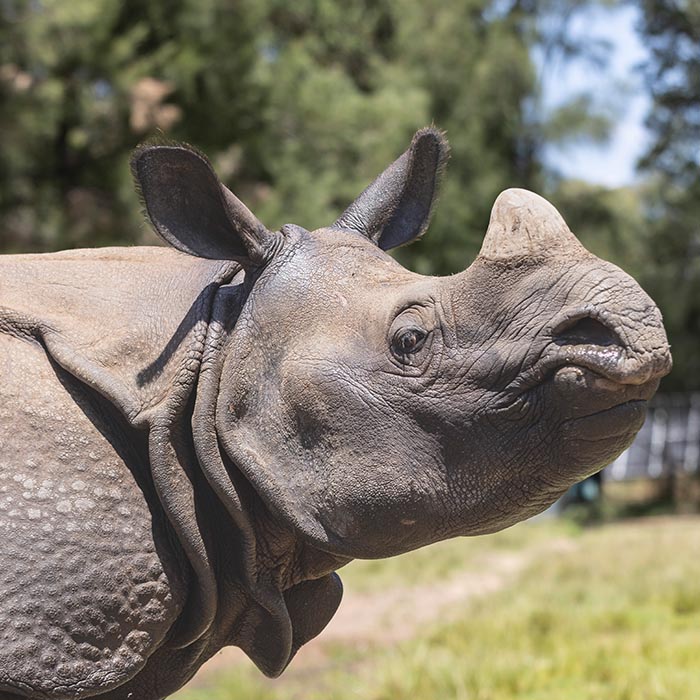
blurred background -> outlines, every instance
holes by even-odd
[[[352,564],[347,573],[346,615],[274,685],[264,681],[240,657],[230,655],[199,677],[182,698],[408,698],[653,699],[700,698],[700,547],[694,515],[700,503],[700,79],[700,3],[695,0],[351,0],[0,0],[0,252],[35,252],[73,247],[159,243],[144,222],[128,169],[129,152],[146,138],[188,141],[208,154],[221,178],[271,229],[289,221],[312,229],[331,222],[378,172],[406,148],[415,129],[433,122],[447,131],[453,153],[436,214],[427,238],[396,254],[404,264],[421,273],[448,274],[465,268],[478,251],[492,202],[501,190],[515,186],[536,190],[553,201],[588,249],[633,273],[662,308],[676,363],[636,444],[603,473],[568,496],[563,517],[546,519],[488,538],[448,543],[389,562]]]

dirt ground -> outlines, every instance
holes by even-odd
[[[300,650],[284,675],[303,674],[326,665],[329,648],[338,644],[361,648],[381,644],[392,644],[412,638],[423,628],[436,622],[449,623],[452,614],[461,613],[465,605],[502,589],[514,580],[525,568],[544,555],[570,551],[577,546],[572,539],[559,538],[518,551],[492,554],[479,561],[479,570],[471,569],[459,572],[445,580],[427,585],[394,587],[365,593],[346,591],[339,610],[321,635]],[[228,646],[202,667],[188,687],[195,687],[206,682],[212,675],[238,664],[251,663],[241,650]]]

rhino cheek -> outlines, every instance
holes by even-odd
[[[389,556],[442,539],[436,535],[436,524],[445,519],[443,468],[438,462],[441,450],[435,439],[395,408],[389,410],[385,399],[372,394],[367,388],[370,378],[359,378],[321,361],[309,361],[307,354],[289,355],[274,373],[267,373],[269,384],[258,391],[248,379],[224,372],[222,385],[237,388],[219,400],[216,429],[227,453],[240,468],[272,512],[291,525],[314,545],[340,555],[367,558]]]
[[[333,423],[311,432],[322,438],[311,443],[302,431],[298,440],[304,443],[304,449],[295,449],[294,454],[300,460],[289,468],[313,471],[316,486],[322,483],[324,487],[307,491],[306,498],[316,521],[322,528],[326,541],[318,545],[331,547],[334,553],[355,557],[370,558],[389,556],[425,545],[435,540],[435,523],[445,516],[445,507],[436,508],[436,501],[445,488],[441,480],[445,470],[435,462],[439,451],[431,437],[400,414],[388,414],[386,409],[373,411],[366,403],[346,393],[336,405],[337,411],[324,411],[323,417]],[[308,412],[303,423],[308,427]],[[337,397],[340,391],[331,391]]]

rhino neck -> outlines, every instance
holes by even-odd
[[[342,593],[340,582],[333,572],[349,561],[326,553],[307,544],[293,528],[271,513],[254,487],[224,450],[216,430],[215,413],[221,390],[221,376],[229,339],[234,332],[239,310],[246,298],[243,286],[236,288],[221,288],[215,301],[199,374],[192,423],[193,441],[199,467],[206,480],[208,495],[202,494],[202,502],[211,515],[201,519],[209,530],[205,535],[217,582],[217,609],[210,633],[212,654],[220,645],[231,644],[241,647],[264,673],[270,676],[279,676],[299,648],[322,630],[337,609]],[[212,508],[205,501],[213,496],[217,504]]]
[[[295,531],[270,512],[262,499],[236,466],[224,457],[224,464],[236,496],[226,502],[221,501],[228,515],[227,527],[216,527],[217,548],[217,577],[220,598],[211,649],[214,653],[223,645],[239,646],[267,676],[276,677],[285,669],[299,649],[323,630],[336,612],[342,598],[342,586],[335,572],[351,560],[324,552],[309,544]],[[229,514],[236,508],[240,509],[234,517]]]
[[[336,571],[353,560],[349,557],[344,557],[326,552],[309,543],[300,535],[271,514],[260,498],[256,494],[253,518],[253,522],[256,538],[257,571],[260,580],[265,581],[280,591],[285,591],[303,582],[322,578]]]

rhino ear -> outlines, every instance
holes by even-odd
[[[410,243],[420,237],[427,228],[441,175],[449,155],[449,145],[443,133],[434,127],[426,127],[416,133],[408,150],[370,184],[330,228],[337,229],[349,229],[359,232],[385,250]]]
[[[265,265],[274,247],[275,234],[269,232],[241,201],[220,182],[207,158],[188,145],[146,145],[137,149],[131,159],[132,171],[147,212],[156,232],[167,242],[177,249],[194,256],[213,259],[235,260],[246,266]]]

